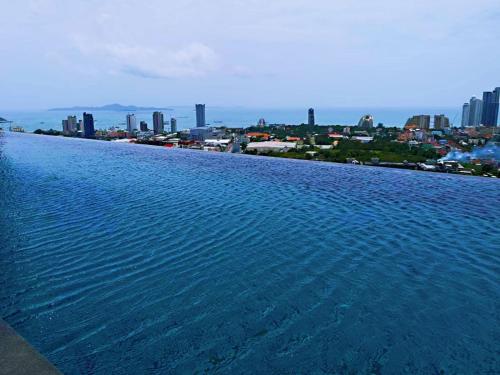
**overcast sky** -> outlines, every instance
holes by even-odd
[[[126,104],[165,106],[188,105],[198,102],[222,106],[274,107],[459,106],[469,97],[500,85],[500,0],[382,0],[320,0],[85,0],[0,0],[0,109],[30,109],[78,105],[100,105],[115,102]]]

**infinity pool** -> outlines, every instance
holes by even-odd
[[[66,374],[191,374],[198,373],[249,374],[487,374],[500,373],[500,181],[494,179],[183,150],[23,134],[4,134],[0,139],[0,315]]]

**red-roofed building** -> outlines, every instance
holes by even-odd
[[[246,134],[249,138],[257,138],[260,140],[269,140],[270,136],[270,134],[269,133],[257,132],[250,132]]]
[[[124,132],[111,131],[107,133],[107,136],[113,138],[127,138],[127,134],[128,133]]]

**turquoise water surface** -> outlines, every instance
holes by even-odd
[[[0,315],[66,374],[192,374],[196,373],[255,374],[499,374],[500,312],[500,181],[493,179],[184,150],[67,138],[5,133],[0,139]]]
[[[460,112],[458,108],[361,108],[315,108],[316,123],[322,125],[355,125],[363,115],[370,113],[374,116],[375,124],[381,122],[388,126],[395,126],[402,127],[408,118],[416,114],[446,114],[454,125],[460,125]],[[256,125],[261,117],[269,123],[285,124],[296,124],[307,123],[307,107],[301,108],[286,108],[280,109],[235,107],[229,108],[206,106],[206,122],[214,126],[245,127]],[[66,110],[58,111],[12,111],[0,109],[0,117],[13,121],[14,125],[21,126],[27,131],[32,132],[37,129],[49,129],[62,130],[61,121],[69,115],[74,115],[81,120],[83,111]],[[171,117],[177,118],[177,126],[179,130],[188,129],[196,126],[196,120],[194,106],[178,106],[163,110],[165,122],[169,122]],[[125,129],[126,116],[128,112],[120,111],[92,111],[97,129],[106,129],[112,126],[117,126]],[[152,128],[152,111],[136,111],[137,121],[146,121]],[[167,123],[166,130],[170,129]]]

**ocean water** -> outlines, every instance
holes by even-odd
[[[374,116],[375,123],[381,122],[388,126],[403,126],[408,118],[417,114],[446,114],[454,124],[460,124],[460,114],[458,108],[448,108],[316,108],[315,112],[316,122],[321,125],[355,125],[363,115],[370,113]],[[270,109],[262,108],[245,108],[239,107],[227,108],[206,106],[206,122],[214,126],[241,127],[246,127],[257,124],[259,119],[263,118],[269,123],[277,123],[296,124],[307,123],[307,108]],[[82,113],[78,111],[18,111],[0,110],[0,116],[9,120],[31,132],[37,129],[51,129],[62,130],[61,121],[69,115],[76,115],[78,119],[82,119]],[[188,129],[196,126],[194,107],[180,106],[162,110],[166,121],[170,121],[170,117],[176,117],[179,130]],[[106,129],[112,126],[118,126],[125,130],[125,117],[128,112],[118,111],[93,111],[96,128]],[[135,113],[138,121],[146,121],[151,129],[152,126],[152,111],[140,111]],[[169,130],[169,124],[165,127]]]
[[[499,374],[500,333],[500,181],[493,179],[195,151],[35,135],[6,133],[0,140],[0,315],[66,374]]]

